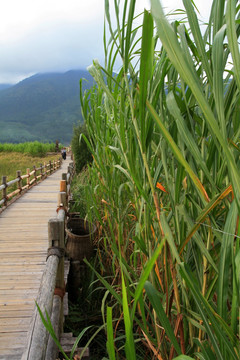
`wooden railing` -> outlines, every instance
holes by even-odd
[[[68,200],[70,193],[70,185],[74,170],[73,164],[69,165],[67,174],[62,174],[62,179],[60,183],[60,191],[58,195],[58,200],[57,217],[49,220],[48,225],[48,236],[49,244],[48,255],[38,295],[36,302],[45,316],[46,311],[51,318],[51,322],[58,339],[62,331],[63,323],[63,298],[65,290],[64,275],[64,263],[65,241],[65,223]],[[21,360],[52,360],[57,358],[58,348],[49,334],[44,325],[39,314],[37,307],[35,307],[27,340],[27,346]]]
[[[7,177],[5,176],[2,177],[2,185],[0,185],[0,193],[2,190],[2,197],[0,201],[0,206],[7,206],[8,201],[12,199],[15,196],[20,194],[24,191],[28,189],[33,185],[36,184],[43,179],[50,175],[55,171],[61,167],[62,160],[60,157],[59,160],[53,161],[49,161],[49,163],[40,164],[40,167],[33,166],[32,172],[28,167],[26,174],[22,175],[21,171],[17,171],[15,179],[7,182]],[[17,184],[17,189],[9,193],[8,189],[15,184]],[[23,186],[23,182],[26,178],[26,185]]]

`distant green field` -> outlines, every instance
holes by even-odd
[[[17,144],[8,143],[0,144],[0,181],[4,175],[8,177],[8,181],[16,178],[16,171],[21,170],[22,174],[26,174],[26,169],[29,168],[32,170],[34,165],[38,167],[45,162],[49,162],[50,160],[54,160],[60,158],[60,153],[54,154],[55,150],[55,143],[41,143],[36,141],[34,142],[28,142]],[[47,153],[54,153],[50,155]]]
[[[2,177],[3,175],[7,176],[7,180],[9,181],[15,178],[16,178],[16,172],[21,169],[22,174],[26,174],[27,167],[28,169],[29,167],[32,171],[34,164],[37,168],[38,167],[45,162],[47,162],[55,160],[59,158],[61,154],[51,155],[47,155],[43,157],[38,157],[34,156],[34,157],[28,154],[24,154],[17,152],[0,152],[0,182],[2,182]]]
[[[16,152],[24,154],[28,154],[32,156],[40,156],[40,157],[44,156],[49,152],[54,152],[55,150],[55,143],[43,143],[36,141],[32,142],[26,142],[17,144],[9,143],[0,144],[0,152]]]

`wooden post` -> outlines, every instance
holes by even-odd
[[[37,179],[36,166],[33,166],[34,174],[35,181],[37,184]]]
[[[49,162],[49,167],[50,173],[49,171],[50,175],[52,171],[51,172],[52,164],[50,159]]]
[[[61,180],[60,183],[60,192],[66,192],[67,188],[66,184],[66,180]]]
[[[4,206],[8,205],[7,204],[7,176],[2,176],[2,184],[5,185],[4,189],[2,191],[4,203]]]
[[[41,162],[40,167],[41,179],[43,178],[43,167]]]
[[[44,162],[44,163],[44,176],[46,177],[47,176],[46,171],[47,173],[46,162]]]
[[[55,247],[59,248],[64,254],[65,242],[65,211],[62,209],[58,211],[58,217],[53,219],[50,219],[48,224],[49,238],[49,247]],[[62,301],[65,292],[64,271],[64,258],[63,256],[59,259],[59,263],[56,278],[56,283],[55,294],[61,297]],[[63,327],[63,304],[61,308],[60,320],[59,324],[60,330],[62,333]]]
[[[30,186],[30,170],[31,169],[27,168],[27,176],[28,174],[27,181],[27,185],[29,189]]]
[[[65,207],[67,206],[67,199],[66,192],[59,192],[58,195],[58,207],[62,206]]]
[[[60,249],[64,251],[64,227],[65,229],[64,223],[64,219],[54,218],[49,220],[48,225],[49,248],[54,247],[60,248]],[[63,291],[65,286],[64,283],[64,260],[63,256],[60,260],[58,270],[56,281],[56,287],[62,289]],[[65,216],[65,211],[64,214]]]
[[[21,175],[21,171],[20,170],[16,172],[18,179],[18,185],[19,193],[21,193],[22,189],[22,182]]]
[[[67,173],[62,173],[62,180],[68,181],[67,180]]]

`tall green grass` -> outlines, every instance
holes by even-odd
[[[113,29],[108,0],[104,3],[106,12],[104,38],[104,47],[106,56],[105,67],[94,61],[89,70],[98,85],[81,95],[82,110],[90,139],[85,138],[94,160],[89,170],[90,181],[87,187],[89,219],[96,218],[99,224],[98,258],[101,270],[96,276],[106,288],[102,309],[106,333],[109,359],[184,359],[193,358],[209,360],[214,359],[240,359],[239,336],[240,286],[239,281],[240,262],[239,235],[240,186],[239,155],[239,88],[239,7],[236,1],[214,0],[208,24],[205,28],[201,28],[192,0],[183,0],[186,22],[176,21],[169,23],[158,0],[151,0],[151,11],[144,11],[142,25],[138,27],[134,16],[135,0],[125,0],[120,8],[119,1],[114,1],[116,30]],[[113,73],[118,57],[123,63],[118,73]],[[107,39],[107,26],[111,35]]]
[[[0,152],[17,152],[25,154],[28,154],[32,156],[44,156],[49,152],[55,152],[55,147],[57,146],[53,143],[41,143],[37,141],[33,141],[35,142],[28,142],[16,144],[10,143],[0,143]]]
[[[2,182],[2,176],[7,176],[7,182],[17,178],[17,171],[20,170],[22,175],[26,175],[28,167],[32,171],[34,166],[38,169],[42,163],[43,166],[45,162],[47,165],[49,162],[58,161],[60,156],[58,155],[48,155],[44,157],[32,156],[28,154],[24,154],[15,152],[0,152],[0,179]],[[17,188],[17,184],[16,184],[8,188],[8,191],[11,192]],[[26,183],[26,179],[23,180],[23,185],[27,184]]]

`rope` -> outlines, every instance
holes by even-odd
[[[50,256],[54,256],[53,255],[58,257],[59,259],[63,257],[65,253],[65,250],[63,248],[57,247],[50,247],[48,250],[48,252],[46,260],[47,262],[47,260]]]
[[[65,293],[65,287],[64,289],[60,288],[55,288],[54,293],[54,295],[57,295],[63,300]]]

